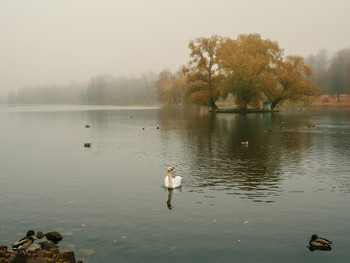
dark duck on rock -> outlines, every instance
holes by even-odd
[[[32,230],[31,230],[27,232],[26,236],[22,238],[16,242],[12,245],[12,249],[19,252],[23,250],[24,251],[30,246],[31,246],[34,241],[33,236],[32,238],[33,234],[35,237],[35,232]]]

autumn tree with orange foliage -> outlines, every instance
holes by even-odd
[[[188,87],[187,79],[184,72],[184,70],[182,67],[174,74],[170,72],[170,71],[166,69],[161,72],[158,79],[155,84],[156,88],[156,92],[158,96],[159,101],[166,104],[173,104],[177,105],[180,104],[184,104],[186,100],[186,91]]]
[[[225,73],[225,88],[236,97],[236,102],[240,109],[245,109],[251,104],[256,105],[261,101],[262,97],[261,83],[266,77],[266,73],[269,73],[276,62],[281,59],[282,51],[277,43],[268,39],[264,40],[259,34],[250,34],[246,35],[239,35],[237,40],[227,38],[223,40],[218,51],[219,62],[219,66]]]
[[[170,104],[186,103],[186,97],[191,97],[191,104],[208,104],[212,110],[218,109],[216,102],[219,98],[224,98],[230,93],[234,95],[239,108],[244,110],[251,106],[256,106],[265,100],[270,101],[272,109],[285,100],[294,101],[320,94],[319,88],[310,81],[311,68],[305,64],[303,58],[296,56],[283,57],[283,51],[276,42],[268,39],[262,39],[259,34],[238,35],[237,39],[225,38],[215,35],[208,38],[203,37],[195,39],[189,42],[190,54],[190,60],[187,67],[183,67],[175,75],[166,70],[160,73],[160,77],[156,84],[158,97],[161,101]]]
[[[214,35],[209,38],[202,37],[189,41],[189,47],[191,51],[188,66],[185,71],[187,76],[189,87],[187,94],[193,97],[194,101],[209,104],[210,108],[216,110],[218,108],[216,104],[217,99],[221,96],[220,92],[222,76],[218,68],[217,61],[217,52],[221,39],[218,35]]]
[[[310,77],[312,73],[310,66],[304,64],[304,59],[299,56],[288,56],[277,61],[271,71],[268,71],[261,83],[263,93],[269,102],[271,102],[271,109],[273,109],[280,103],[286,100],[294,102],[300,100],[306,100],[311,96],[321,95],[321,90],[315,84],[310,81]]]

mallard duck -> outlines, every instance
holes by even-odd
[[[33,236],[32,238],[33,234],[35,237],[35,232],[32,230],[31,230],[27,232],[26,236],[22,238],[16,242],[12,245],[12,250],[17,251],[25,250],[30,246],[31,246],[34,241]]]
[[[174,172],[174,168],[172,167],[168,167],[167,171],[167,175],[164,180],[164,185],[169,189],[173,189],[181,186],[181,182],[182,178],[181,176],[177,176],[174,178],[172,178],[171,173]]]
[[[333,243],[332,242],[324,238],[318,237],[318,236],[314,234],[314,236],[313,234],[309,240],[309,243],[310,247],[321,249],[328,249],[332,248],[329,246]]]

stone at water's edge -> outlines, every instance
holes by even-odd
[[[0,262],[3,263],[3,262],[6,263],[8,262],[9,263],[11,262],[12,263],[14,258],[15,258],[15,255],[12,253],[7,251],[7,246],[3,245],[0,245]]]
[[[49,250],[53,248],[58,248],[58,245],[49,240],[41,242],[39,242],[40,247],[41,245],[41,249]]]
[[[49,232],[45,234],[46,238],[51,241],[52,241],[56,244],[63,239],[62,235],[59,233],[55,231],[51,232]]]
[[[7,246],[3,245],[0,245],[0,250],[5,250],[6,251],[7,250]]]
[[[59,259],[64,261],[73,262],[75,263],[76,261],[75,262],[75,257],[74,252],[61,252],[59,255]]]
[[[42,239],[45,235],[42,231],[38,231],[36,235],[36,236],[38,239]]]

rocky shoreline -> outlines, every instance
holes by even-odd
[[[40,247],[37,245],[33,245],[28,248],[28,253],[14,251],[12,252],[8,251],[8,246],[0,244],[0,263],[82,263],[82,261],[76,261],[74,252],[72,251],[62,252],[57,243],[62,240],[63,237],[57,232],[49,232],[44,235],[42,232],[38,232],[37,237],[40,239],[45,236],[46,240],[39,242]]]

